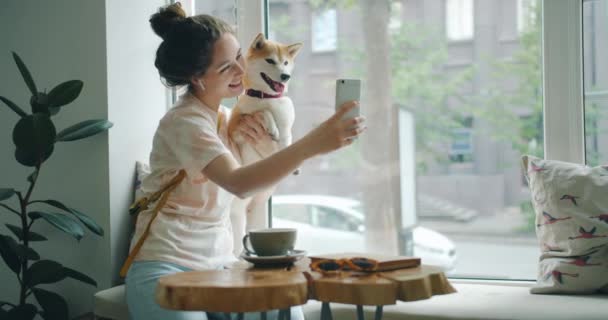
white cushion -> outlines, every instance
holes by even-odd
[[[114,287],[95,293],[94,309],[94,313],[96,317],[106,318],[116,320],[128,320],[130,319],[127,305],[124,285]]]
[[[600,166],[591,168],[580,164],[541,159],[531,156],[523,156],[523,165],[528,177],[532,201],[536,214],[536,232],[542,252],[538,266],[537,285],[532,289],[532,293],[590,293],[608,289],[608,246],[606,240],[608,236],[608,217],[606,213],[608,208],[608,167]]]
[[[435,296],[430,299],[410,302],[400,302],[394,305],[384,307],[384,320],[459,319],[482,319],[486,320],[503,319],[521,320],[544,319],[564,320],[581,319],[589,320],[600,319],[604,320],[608,318],[608,295],[534,295],[529,292],[529,286],[518,286],[460,283],[452,283],[459,292],[447,295]],[[330,304],[334,320],[356,319],[356,307],[352,305],[338,304]],[[311,300],[303,307],[306,319],[320,319],[321,302]],[[365,319],[374,319],[375,307],[365,307]]]

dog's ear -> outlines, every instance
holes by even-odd
[[[289,54],[293,59],[296,56],[303,45],[302,43],[298,43],[290,45],[287,48]]]
[[[252,42],[251,47],[259,50],[259,49],[263,48],[265,41],[266,40],[263,33],[259,33]]]

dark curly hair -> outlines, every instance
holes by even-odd
[[[217,18],[205,14],[187,17],[179,2],[160,9],[158,13],[152,15],[149,21],[154,32],[163,39],[156,52],[155,65],[165,85],[171,87],[189,85],[191,77],[204,74],[211,63],[214,43],[225,33],[235,34],[233,28],[225,22]]]

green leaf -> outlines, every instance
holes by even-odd
[[[12,238],[4,235],[0,235],[0,254],[5,262],[13,272],[18,273],[20,272],[21,265],[20,263],[19,256],[15,249],[17,245],[16,241]]]
[[[13,143],[19,148],[28,151],[37,151],[40,155],[49,148],[54,142],[56,135],[56,129],[48,114],[36,113],[20,119],[15,126],[13,132]]]
[[[0,96],[0,100],[2,101],[10,108],[20,116],[23,117],[27,116],[27,113],[26,113],[19,107],[14,103],[8,99],[4,97]]]
[[[32,242],[47,241],[48,239],[44,236],[35,232],[31,231],[28,234],[28,241]]]
[[[20,258],[22,259],[33,260],[39,260],[40,258],[39,254],[34,250],[30,247],[26,247],[25,245],[21,244],[16,244],[15,250]]]
[[[13,252],[17,254],[21,261],[24,259],[33,260],[39,260],[40,258],[39,254],[32,248],[26,246],[22,244],[18,243],[13,239],[9,237],[10,241],[9,239],[7,242]],[[22,229],[14,225],[6,224],[9,229],[22,241],[21,236],[22,232],[21,231]]]
[[[43,318],[46,320],[63,320],[68,319],[68,308],[67,303],[64,298],[56,293],[41,289],[37,288],[32,290],[36,299],[44,311],[43,314]]]
[[[30,167],[34,167],[42,163],[48,159],[52,154],[54,150],[54,145],[51,145],[46,151],[41,154],[38,153],[38,151],[31,151],[25,150],[21,148],[17,148],[15,151],[15,159],[22,165]]]
[[[104,235],[104,230],[91,218],[85,214],[75,209],[70,208],[58,201],[54,200],[41,200],[37,202],[42,202],[63,210],[72,214],[86,226],[90,230],[96,234],[102,236]]]
[[[63,214],[34,211],[29,213],[30,218],[35,219],[41,218],[45,220],[52,225],[60,230],[65,232],[70,235],[79,240],[83,237],[84,231],[80,225],[73,219],[68,216]]]
[[[54,140],[56,135],[56,131],[54,125],[50,119],[49,115],[41,113],[37,113],[20,119],[17,123],[13,131],[13,141],[17,147],[15,151],[15,157],[18,162],[26,166],[37,166],[49,158],[54,149]]]
[[[96,281],[91,278],[88,276],[75,270],[65,267],[64,268],[64,272],[66,276],[74,279],[91,285],[96,287],[97,285]]]
[[[13,320],[29,320],[34,319],[37,313],[37,309],[34,305],[30,304],[24,304],[26,305],[21,305],[17,306],[9,311],[6,316],[6,319]]]
[[[86,120],[71,126],[63,130],[57,134],[56,141],[70,141],[82,139],[86,138],[107,130],[113,126],[113,124],[106,120]]]
[[[49,260],[40,260],[31,265],[27,271],[28,280],[26,284],[29,287],[33,287],[39,284],[45,284],[54,283],[65,279],[66,275],[64,271],[64,267],[59,263]]]
[[[17,53],[13,52],[12,52],[14,60],[28,87],[32,95],[36,95],[38,91],[31,75],[29,71],[26,66]]]
[[[10,198],[14,195],[16,194],[15,190],[11,188],[0,188],[0,201],[2,201]]]
[[[11,224],[6,223],[8,224],[5,224],[9,230],[13,232],[17,237],[20,241],[23,241],[22,234],[22,228]]]
[[[82,90],[83,86],[83,82],[79,80],[71,80],[60,84],[51,90],[48,95],[50,101],[49,108],[57,108],[68,104],[75,100],[80,94]]]
[[[23,234],[22,229],[23,228],[10,224],[5,224],[17,237],[20,241],[23,241],[22,234]],[[48,239],[43,236],[37,233],[30,231],[28,234],[28,241],[45,241]]]

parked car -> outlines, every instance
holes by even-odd
[[[297,248],[305,250],[310,254],[319,254],[341,252],[360,252],[365,249],[364,234],[365,230],[364,217],[361,208],[361,203],[357,200],[342,197],[319,195],[274,195],[272,199],[272,227],[289,227],[298,229]],[[446,270],[452,269],[456,262],[457,257],[454,243],[445,236],[433,230],[420,226],[415,226],[412,231],[413,247],[413,255],[421,258],[424,264],[440,266]]]

